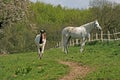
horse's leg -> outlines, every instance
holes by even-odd
[[[64,49],[64,53],[68,54],[66,53],[68,53],[67,46],[67,40],[64,40],[63,45]]]
[[[40,53],[41,55],[40,48],[40,47],[38,47],[38,56],[40,59]]]
[[[86,42],[86,39],[84,37],[81,44],[80,52],[82,53],[84,49],[83,48]]]
[[[64,51],[67,55],[68,51],[68,43],[70,39],[70,37],[65,37],[63,40]]]
[[[44,53],[44,50],[45,44],[43,44],[41,52]]]
[[[42,47],[39,48],[40,52],[39,57],[41,60],[42,56]]]

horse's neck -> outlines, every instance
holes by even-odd
[[[89,23],[84,25],[84,26],[88,33],[90,33],[94,27],[93,22]]]

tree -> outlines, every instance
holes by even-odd
[[[1,0],[0,3],[0,26],[1,28],[7,26],[8,25],[9,27],[9,25],[18,21],[20,21],[24,18],[25,19],[27,11],[29,5],[29,1],[27,0],[21,0],[23,1],[15,0]]]
[[[115,25],[119,24],[118,20],[119,19],[115,17],[119,17],[118,11],[120,10],[116,7],[120,4],[118,4],[110,2],[107,0],[92,0],[90,3],[92,13],[94,18],[99,20],[100,24],[105,32],[106,31],[108,30],[111,31],[118,26]]]
[[[29,4],[29,1],[27,0],[21,0],[23,1],[19,0],[0,0],[0,53],[4,53],[13,52],[19,49],[18,48],[18,47],[22,49],[25,44],[24,45],[21,43],[19,42],[23,41],[24,43],[24,37],[22,33],[21,35],[22,31],[24,34],[24,31],[27,27],[28,30],[27,25],[28,27],[27,23],[28,25],[27,21],[28,23],[27,16]],[[20,45],[15,45],[18,44]],[[22,30],[23,28],[24,30]]]

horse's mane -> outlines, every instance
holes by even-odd
[[[88,32],[92,30],[94,26],[94,21],[92,22],[90,22],[83,25],[80,27],[84,27]]]
[[[93,22],[90,22],[82,25],[82,26],[87,27],[89,27],[87,26],[91,24],[94,23],[94,20]]]

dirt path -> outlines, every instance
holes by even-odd
[[[69,66],[70,67],[70,71],[69,74],[66,75],[62,78],[59,80],[74,80],[78,77],[81,78],[85,77],[87,73],[91,71],[90,68],[87,67],[74,62],[68,62],[60,61],[61,64],[64,64]]]

